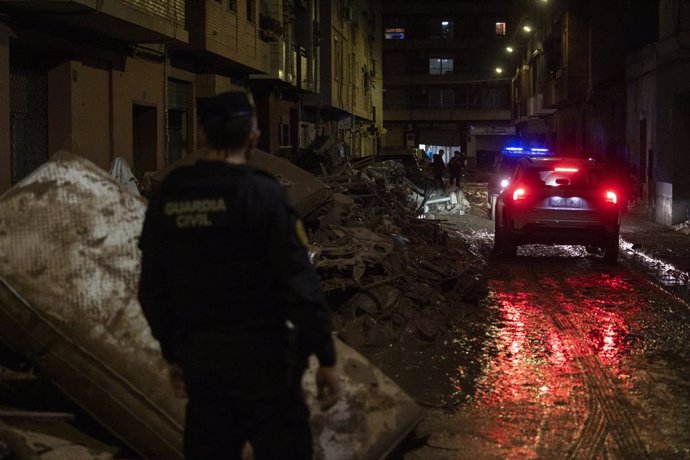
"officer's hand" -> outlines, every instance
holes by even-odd
[[[183,399],[187,397],[186,387],[185,383],[183,370],[178,365],[172,364],[168,366],[168,373],[174,395],[179,398]]]
[[[342,394],[342,390],[339,373],[335,367],[320,367],[317,372],[316,376],[317,390],[317,399],[319,400],[322,409],[327,409],[336,403]]]

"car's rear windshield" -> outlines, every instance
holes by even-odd
[[[498,168],[497,172],[503,175],[511,175],[518,163],[521,157],[513,157],[505,156],[499,161]]]
[[[546,167],[542,168],[530,168],[524,171],[523,180],[542,186],[555,187],[590,188],[599,186],[603,183],[604,175],[602,169],[591,168]]]

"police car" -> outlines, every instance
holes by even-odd
[[[518,163],[522,158],[531,157],[545,157],[553,155],[548,148],[539,148],[505,147],[496,158],[488,182],[488,195],[487,195],[490,219],[494,218],[494,213],[496,200],[499,195],[508,185],[511,177]]]
[[[516,256],[517,246],[525,244],[569,244],[600,248],[606,261],[614,262],[619,254],[620,203],[618,191],[600,164],[592,159],[548,157],[525,157],[519,160],[515,171],[505,189],[498,195],[495,206],[495,227],[494,252],[506,256]]]

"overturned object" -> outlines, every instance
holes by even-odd
[[[182,458],[182,435],[184,423],[184,401],[175,398],[167,380],[166,364],[142,314],[136,298],[140,264],[137,243],[147,203],[110,179],[106,173],[84,159],[62,151],[0,198],[0,339],[12,348],[33,360],[39,370],[67,395],[142,457],[169,460]],[[326,417],[313,409],[312,426],[315,437],[317,458],[367,459],[382,457],[419,421],[420,409],[402,390],[353,350],[338,342],[339,361],[344,377],[345,396]],[[304,376],[308,402],[316,399],[313,371]]]

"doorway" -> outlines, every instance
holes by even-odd
[[[15,55],[22,56],[13,50],[12,59],[10,65],[10,130],[9,134],[10,142],[11,182],[15,184],[49,159],[48,130],[47,75],[45,70],[33,64],[15,59]]]
[[[133,144],[132,142],[133,154],[133,166],[136,174],[139,180],[143,179],[144,173],[150,171],[157,171],[157,107],[139,104],[133,104],[132,110]]]

